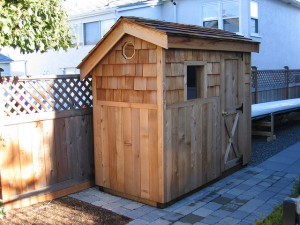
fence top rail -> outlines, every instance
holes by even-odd
[[[73,74],[71,75],[47,75],[29,76],[2,76],[1,75],[0,80],[7,81],[22,81],[39,80],[46,80],[63,79],[80,78],[80,74]]]

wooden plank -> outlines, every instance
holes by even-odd
[[[135,128],[133,124],[132,124],[134,120],[132,117],[130,108],[122,108],[122,113],[123,117],[122,124],[123,133],[124,159],[125,164],[124,167],[124,173],[125,179],[124,177],[125,182],[124,184],[125,192],[130,194],[139,196],[140,193],[136,193],[135,190],[136,190],[135,185],[140,185],[135,182],[135,176],[139,176],[138,171],[134,171],[134,155],[133,151],[135,150],[133,144],[135,140],[132,134]]]
[[[128,161],[132,160],[132,164],[126,163],[126,167],[127,165],[131,175],[128,180],[131,178],[132,182],[129,185],[127,181],[126,183],[128,186],[127,192],[132,194],[136,196],[141,196],[141,169],[142,165],[141,163],[140,132],[140,109],[134,108],[132,109],[131,110],[131,117],[127,119],[132,123],[127,126],[126,125],[126,130],[129,125],[131,128],[131,132],[132,154],[132,158],[128,159]],[[130,157],[128,153],[128,157]]]
[[[1,169],[2,198],[3,202],[10,200],[14,196],[20,194],[22,191],[22,184],[20,179],[20,169],[19,165],[20,161],[19,153],[18,132],[17,126],[13,126],[9,127],[5,127],[7,133],[6,138],[6,149],[5,147],[6,152],[3,152],[2,159],[1,157],[3,167]]]
[[[133,90],[134,86],[134,78],[132,77],[126,77],[125,80],[126,88],[124,89],[128,89]]]
[[[103,70],[102,68],[102,70],[103,76],[108,77],[110,77],[114,75],[114,66],[112,65],[102,65]]]
[[[144,50],[139,50],[138,53],[138,63],[143,64],[148,64],[149,62],[149,50],[147,49],[142,49]]]
[[[143,100],[144,104],[157,104],[157,92],[155,91],[144,91],[143,94]]]
[[[31,138],[32,164],[34,172],[35,185],[35,189],[38,189],[46,186],[45,162],[44,156],[43,141],[43,124],[40,122],[30,124],[32,128],[28,130],[31,130]],[[67,176],[69,171],[68,168],[68,161],[66,157],[64,158],[66,167],[64,167],[66,172],[65,179],[66,179],[70,178]],[[60,150],[64,152],[64,154],[66,149],[62,149]]]
[[[108,77],[107,80],[107,89],[118,89],[118,78],[116,77]]]
[[[54,122],[50,120],[46,120],[48,121],[44,121],[43,134],[44,134],[43,138],[45,157],[45,161],[46,179],[47,185],[49,186],[57,181],[57,168],[56,166],[57,158],[55,150],[54,128]]]
[[[197,177],[199,173],[199,171],[197,171],[197,148],[198,140],[196,132],[197,118],[200,115],[196,114],[196,110],[197,106],[193,105],[195,106],[191,106],[190,119],[190,123],[188,124],[190,127],[191,133],[190,140],[190,144],[191,148],[190,149],[191,165],[191,169],[190,174],[191,180],[190,184],[191,186],[191,190],[192,190],[198,187],[197,181]]]
[[[157,151],[158,157],[157,155],[158,165],[158,184],[159,188],[158,193],[158,198],[160,202],[165,202],[165,187],[166,171],[164,167],[165,163],[164,152],[164,142],[166,135],[164,131],[164,127],[165,101],[165,94],[164,89],[165,79],[164,81],[165,75],[165,50],[160,47],[157,47],[157,64],[156,62],[157,68],[157,100],[156,98],[157,106],[157,138],[158,136],[157,143]]]
[[[157,90],[157,78],[146,78],[146,90]]]
[[[134,90],[147,90],[147,79],[142,77],[135,77],[134,80]]]
[[[172,63],[171,66],[171,76],[184,76],[184,65],[181,61],[181,63]]]
[[[172,175],[173,163],[172,159],[173,153],[173,145],[172,132],[173,126],[172,121],[172,109],[167,109],[165,113],[165,128],[164,132],[165,132],[164,138],[165,136],[164,145],[164,160],[165,158],[164,167],[164,173],[165,185],[164,189],[165,197],[163,201],[168,202],[172,200],[171,190],[172,186]]]
[[[67,165],[67,159],[65,150],[66,148],[66,144],[64,141],[66,138],[66,134],[65,123],[64,119],[57,119],[54,124],[54,130],[55,146],[56,162],[57,174],[57,178],[56,182],[61,182],[66,180],[68,166]]]
[[[206,132],[207,133],[206,140],[207,144],[206,145],[206,149],[207,155],[206,153],[207,159],[206,157],[207,171],[207,175],[208,181],[210,181],[214,178],[213,174],[215,173],[214,168],[215,160],[214,162],[213,151],[214,153],[213,144],[213,132],[217,132],[214,129],[213,122],[212,111],[212,107],[211,103],[206,105],[207,114],[206,115],[206,125],[207,123]]]
[[[174,109],[173,111],[172,109],[172,117],[171,115],[172,121],[172,131],[171,135],[172,139],[172,168],[171,187],[171,191],[170,189],[171,195],[171,199],[173,199],[179,196],[180,196],[179,189],[179,150],[178,145],[179,147],[178,136],[178,128],[179,130],[178,123],[178,118],[179,116],[178,109]]]
[[[112,65],[116,63],[116,54],[115,53],[117,52],[113,51],[110,51],[108,55],[108,64]]]
[[[191,120],[192,106],[185,108],[185,119],[184,117],[185,123],[185,141],[184,139],[185,147],[185,152],[184,150],[185,156],[185,164],[184,168],[185,180],[185,187],[184,192],[187,193],[192,190],[191,187],[191,171],[192,167],[191,156]]]
[[[127,20],[125,24],[124,22],[124,30],[126,33],[138,38],[139,38],[150,43],[152,43],[159,46],[164,48],[168,48],[168,38],[165,32],[160,31],[153,29],[149,29],[148,27],[140,25],[137,24]],[[149,48],[149,46],[146,47]]]
[[[135,76],[143,76],[143,64],[136,64],[135,67],[136,65],[135,72]]]
[[[227,41],[215,40],[186,38],[184,37],[169,36],[168,39],[168,48],[175,48],[192,49],[213,50],[221,51],[240,52],[259,52],[259,45],[256,43],[247,43],[235,41]]]
[[[185,135],[186,109],[184,108],[178,108],[178,116],[177,120],[178,126],[178,131],[176,137],[178,141],[178,145],[176,146],[177,150],[178,158],[178,191],[179,196],[186,192],[187,180],[187,176],[189,176],[189,174],[187,174],[186,168],[187,160],[187,156],[189,153],[186,147],[185,140]]]
[[[108,107],[107,112],[107,121],[108,127],[107,125],[108,145],[109,165],[109,174],[110,184],[110,188],[115,189],[117,189],[118,184],[117,183],[117,159],[116,140],[116,108],[114,107]]]
[[[150,188],[149,192],[150,196],[150,200],[152,200],[158,202],[160,201],[159,194],[159,175],[158,148],[157,144],[158,136],[157,128],[158,129],[157,115],[157,111],[155,110],[149,110],[148,116],[149,116],[148,120],[149,120],[148,124],[149,128],[149,143],[148,141],[149,147],[149,184]]]
[[[193,144],[195,147],[195,170],[193,178],[193,182],[196,186],[200,186],[204,184],[203,177],[203,169],[202,171],[203,158],[202,160],[204,150],[202,146],[203,138],[203,134],[202,125],[205,120],[203,120],[203,114],[202,105],[194,105],[193,108],[192,114],[192,118],[195,118],[195,125],[193,133],[193,142],[196,142]]]
[[[113,100],[116,102],[121,102],[122,100],[123,95],[122,94],[122,90],[113,90],[113,97],[114,95]]]
[[[23,135],[19,135],[19,140],[20,160],[21,176],[22,188],[22,192],[26,192],[35,190],[35,178],[34,174],[35,172],[33,167],[32,150],[31,146],[32,142],[31,140],[32,136],[32,132],[23,132],[29,129],[34,129],[34,126],[29,127],[28,124],[21,124],[17,126],[18,132],[19,133]]]
[[[150,170],[149,163],[149,122],[148,117],[149,111],[146,109],[141,109],[140,112],[140,147],[141,167],[141,197],[146,199],[150,199],[150,190],[149,175],[150,173],[149,168]]]
[[[157,65],[155,64],[143,64],[143,77],[156,77],[157,75]]]
[[[208,182],[208,165],[209,167],[208,160],[208,152],[209,150],[207,144],[208,137],[207,134],[208,125],[206,120],[208,116],[207,108],[207,104],[204,105],[203,104],[201,108],[202,112],[202,127],[201,125],[202,133],[202,151],[203,149],[202,156],[202,179],[204,184]]]
[[[136,72],[135,68],[136,70],[136,68],[135,64],[124,64],[123,67],[122,76],[135,76]]]
[[[122,75],[123,77],[123,64],[117,64],[112,66],[115,68],[113,70],[114,74],[113,72],[113,76],[117,76],[119,79]]]
[[[167,108],[175,108],[186,107],[194,105],[201,105],[211,102],[212,100],[217,99],[217,97],[214,97],[210,98],[196,99],[187,101],[178,103],[170,104],[167,105]]]
[[[132,129],[128,129],[131,127],[123,127],[123,121],[126,123],[123,119],[123,109],[121,108],[116,108],[115,122],[116,130],[116,135],[115,133],[116,139],[116,154],[117,160],[116,158],[117,174],[117,190],[124,192],[125,188],[125,161],[125,157],[124,132],[128,132],[127,129],[130,131]]]
[[[108,187],[110,187],[110,168],[109,170],[110,164],[110,160],[109,155],[110,157],[109,150],[110,152],[109,148],[108,131],[109,122],[108,124],[108,106],[105,106],[101,105],[101,116],[102,116],[100,120],[101,122],[101,135],[102,147],[101,145],[102,157],[103,157],[102,161],[103,179],[101,183],[101,186]]]
[[[156,49],[151,49],[147,52],[149,52],[149,63],[156,63],[157,61],[157,53]]]

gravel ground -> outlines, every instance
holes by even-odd
[[[252,136],[252,159],[250,165],[254,166],[261,163],[270,157],[276,154],[290,146],[300,141],[300,121],[294,120],[289,120],[289,121],[282,123],[277,122],[275,126],[275,131],[276,139],[268,143],[266,137]]]

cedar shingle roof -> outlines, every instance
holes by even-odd
[[[120,17],[118,21],[113,26],[96,45],[82,61],[78,66],[80,70],[81,78],[85,78],[97,64],[124,35],[128,34],[149,42],[166,49],[172,48],[195,49],[216,50],[238,52],[259,52],[259,43],[240,35],[222,30],[209,28],[193,25],[175,23],[150,19],[146,19],[137,17]]]
[[[243,36],[237,34],[222,30],[218,29],[210,28],[203,27],[195,25],[182,24],[170,22],[156,20],[148,19],[137,17],[120,17],[119,21],[120,20],[125,19],[138,24],[146,26],[150,28],[158,30],[164,32],[169,36],[188,36],[198,38],[218,39],[221,40],[228,40],[243,41],[252,42],[252,40]]]

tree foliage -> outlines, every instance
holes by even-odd
[[[62,7],[60,0],[0,0],[0,47],[9,46],[15,48],[19,47],[22,53],[30,53],[39,51],[41,52],[45,52],[50,49],[58,50],[62,49],[66,50],[67,48],[72,46],[72,37],[68,23],[66,14]]]

